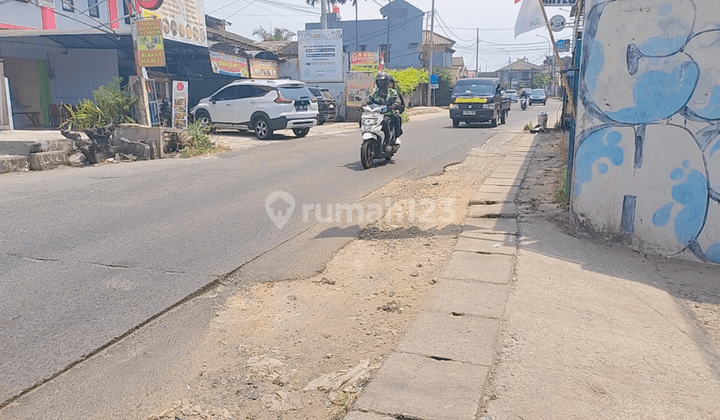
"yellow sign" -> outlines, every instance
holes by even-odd
[[[469,98],[459,97],[461,98],[456,98],[455,103],[487,103],[489,99],[485,98]]]
[[[143,19],[137,21],[137,45],[138,53],[137,58],[139,67],[162,67],[166,66],[166,62],[161,22],[159,19]]]

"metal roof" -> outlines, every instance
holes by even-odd
[[[132,47],[131,33],[129,29],[123,30],[122,29],[116,30],[114,34],[110,32],[97,29],[76,29],[72,30],[4,30],[0,31],[0,41],[5,40],[9,41],[26,42],[38,45],[55,46],[50,43],[44,42],[42,40],[49,40],[56,44],[68,49],[115,49],[128,46]]]

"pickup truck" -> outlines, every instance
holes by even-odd
[[[495,128],[499,123],[504,125],[511,108],[511,100],[503,95],[499,79],[489,78],[469,78],[458,80],[452,94],[450,106],[450,117],[455,128],[459,127],[460,122],[468,123],[489,122]]]

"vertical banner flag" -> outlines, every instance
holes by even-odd
[[[187,127],[188,113],[188,83],[185,81],[173,81],[173,95],[172,99],[173,109],[172,108],[173,116],[173,128],[184,129]]]
[[[520,34],[528,32],[545,26],[544,18],[539,0],[522,0],[521,6],[515,26],[515,38],[517,38]]]

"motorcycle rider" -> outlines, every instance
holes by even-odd
[[[396,125],[396,134],[397,140],[403,134],[402,127],[402,117],[398,114],[402,114],[405,110],[406,107],[404,99],[401,93],[395,86],[395,82],[394,77],[390,76],[389,88],[396,90],[400,103],[400,105],[396,111],[398,115],[398,119],[395,119]],[[400,144],[399,141],[395,143]]]
[[[392,123],[396,129],[396,133],[398,133],[399,122],[397,122],[400,118],[398,111],[402,105],[399,99],[399,95],[397,91],[390,87],[390,78],[389,74],[381,70],[377,75],[375,80],[376,88],[369,98],[369,103],[387,106],[388,110],[392,112],[392,113],[389,117],[389,123]],[[390,151],[394,145],[400,145],[399,135],[396,135],[394,143],[386,145],[386,151]],[[388,124],[384,127],[386,136],[389,137],[390,128]]]

